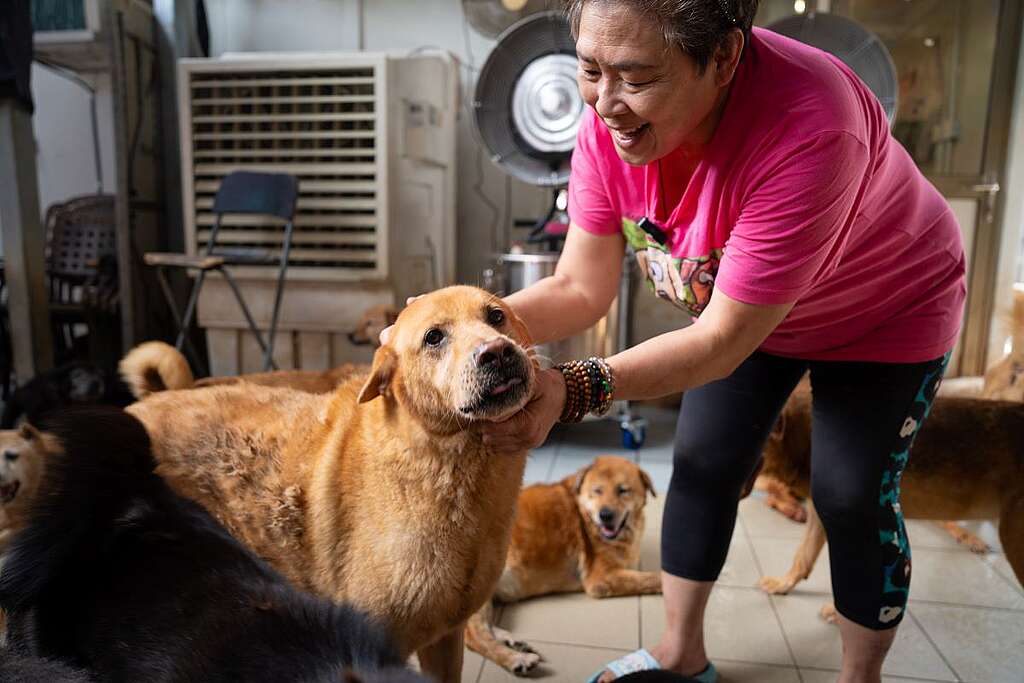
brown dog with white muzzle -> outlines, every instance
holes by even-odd
[[[465,622],[492,595],[503,565],[527,453],[495,454],[482,444],[479,423],[511,416],[529,401],[536,376],[525,327],[501,300],[476,287],[449,287],[421,297],[401,312],[386,345],[377,350],[371,371],[344,382],[332,393],[320,395],[247,383],[157,393],[129,408],[150,433],[160,473],[176,491],[199,502],[241,540],[299,586],[365,610],[389,628],[405,657],[416,651],[423,671],[444,682],[460,680]]]

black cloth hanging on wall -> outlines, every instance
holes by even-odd
[[[33,56],[33,36],[30,9],[30,0],[0,0],[0,98],[16,98],[31,111],[33,107],[30,82],[31,64]]]

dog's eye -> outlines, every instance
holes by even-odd
[[[604,490],[600,487],[595,487],[593,490],[593,494],[598,496],[602,495],[603,491]]]
[[[19,457],[19,453],[12,451],[5,451],[4,456],[7,461],[12,462],[17,461]]]
[[[442,343],[445,337],[444,332],[437,328],[432,328],[427,331],[424,337],[424,342],[427,346],[436,347]]]
[[[489,325],[496,327],[501,326],[505,321],[505,314],[503,310],[499,308],[490,308],[487,313],[487,321]]]
[[[619,496],[623,496],[629,494],[631,490],[628,487],[620,485],[617,489],[617,493]]]

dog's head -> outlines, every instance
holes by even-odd
[[[16,430],[0,431],[0,506],[7,508],[20,508],[29,504],[41,479],[45,454],[57,448],[56,443],[50,436],[39,431],[26,421]]]
[[[577,472],[572,481],[577,503],[588,522],[596,528],[602,539],[610,542],[628,536],[627,532],[631,532],[646,503],[648,493],[655,496],[655,491],[649,475],[630,460],[616,456],[600,456],[589,465]]]
[[[360,403],[380,397],[397,401],[429,427],[442,431],[464,426],[467,421],[503,419],[521,409],[531,396],[535,375],[534,361],[527,352],[530,342],[525,326],[502,300],[481,289],[455,285],[418,298],[401,312],[385,345],[376,351],[370,376],[359,395]]]
[[[387,327],[396,323],[399,311],[393,306],[384,304],[374,306],[364,311],[353,330],[348,333],[349,341],[355,345],[370,345],[379,346],[380,333]]]

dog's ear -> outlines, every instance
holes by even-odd
[[[391,383],[397,366],[397,355],[390,346],[381,346],[375,353],[371,373],[361,390],[358,397],[358,403],[365,403],[379,396],[389,396]]]
[[[581,492],[584,480],[587,474],[593,466],[592,464],[588,464],[577,472],[574,478],[572,487],[573,493],[577,495]]]
[[[32,444],[41,452],[48,453],[55,453],[60,451],[60,447],[59,440],[52,434],[40,431],[36,428],[26,421],[22,423],[18,430],[19,437]]]
[[[647,492],[649,492],[651,496],[656,498],[657,496],[655,488],[651,479],[647,472],[642,469],[639,469],[639,473],[644,486]]]

